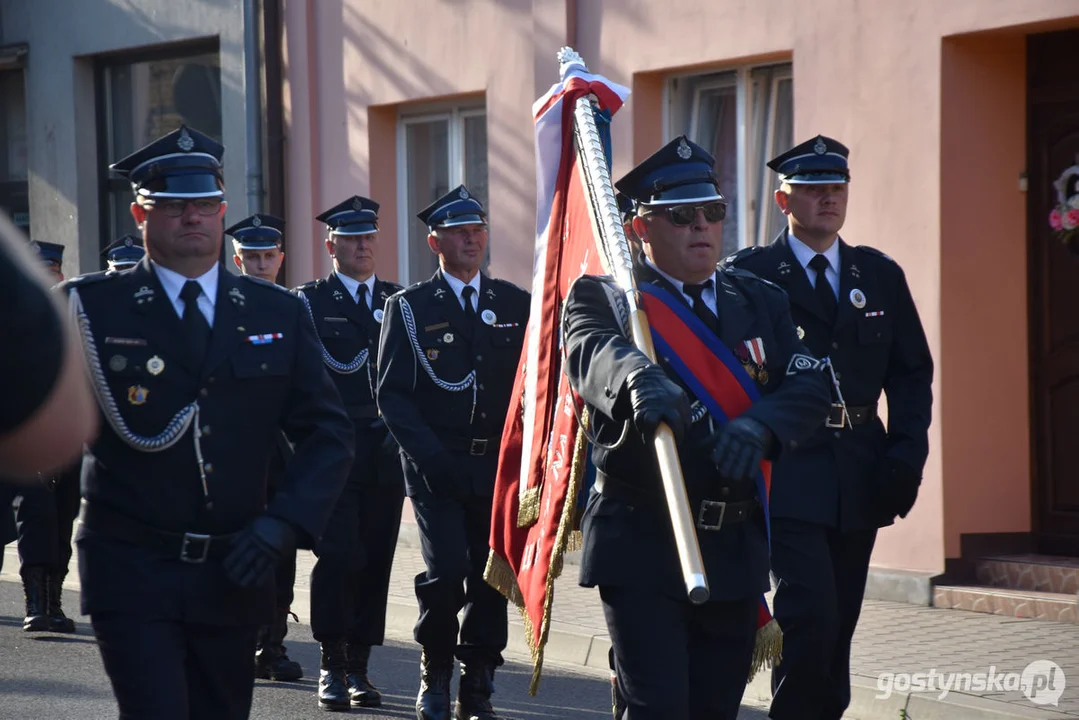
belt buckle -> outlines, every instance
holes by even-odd
[[[472,439],[470,442],[469,454],[475,456],[481,456],[486,454],[488,440],[484,437],[479,439]]]
[[[193,564],[200,564],[205,562],[208,556],[211,542],[211,536],[207,534],[184,533],[180,554],[181,561]],[[201,553],[192,554],[188,551],[195,543],[201,543]]]
[[[844,403],[832,403],[828,416],[824,425],[829,428],[842,428],[846,427],[847,411]],[[837,417],[839,419],[833,419]]]
[[[696,527],[701,530],[712,531],[718,531],[722,526],[726,511],[727,503],[723,501],[719,501],[703,500],[701,506],[698,516]],[[713,524],[709,523],[706,519],[706,513],[714,508],[719,508],[719,516],[718,521]]]

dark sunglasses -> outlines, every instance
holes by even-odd
[[[725,219],[727,206],[725,201],[718,200],[701,205],[673,205],[650,208],[646,214],[657,214],[661,212],[665,213],[672,225],[682,227],[691,225],[695,221],[697,210],[701,210],[706,221],[710,223],[718,223]]]

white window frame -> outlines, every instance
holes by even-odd
[[[442,121],[448,121],[448,187],[452,188],[464,183],[465,169],[464,144],[465,119],[487,115],[486,106],[468,105],[434,112],[399,115],[396,129],[397,200],[398,238],[398,278],[407,285],[427,278],[410,278],[411,250],[409,239],[409,228],[411,221],[408,204],[408,163],[407,130],[409,125]]]
[[[689,112],[689,135],[691,139],[697,139],[699,128],[699,111],[703,92],[735,86],[736,108],[736,140],[738,148],[736,159],[739,189],[738,198],[738,249],[769,242],[771,238],[763,237],[765,225],[762,220],[765,215],[760,207],[750,207],[757,194],[765,191],[769,178],[762,165],[749,161],[758,155],[751,143],[756,137],[751,131],[754,126],[752,99],[752,73],[755,69],[789,64],[783,60],[729,68],[721,68],[669,75],[663,87],[663,104],[665,108],[663,119],[663,135],[669,140],[682,129],[673,127],[674,96],[671,90],[672,81],[676,80],[680,83],[690,82],[703,75],[726,72],[735,74],[728,78],[718,78],[695,85]],[[764,157],[774,157],[779,151],[773,146],[777,116],[773,109],[769,116],[760,120],[766,123]],[[789,67],[779,72],[772,78],[771,97],[776,97],[780,82],[793,79],[793,68]],[[755,229],[751,237],[751,223]],[[753,223],[747,222],[752,217]]]

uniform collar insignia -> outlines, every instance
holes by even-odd
[[[487,289],[486,290],[486,294],[491,298],[495,298],[496,296],[493,290],[494,289],[489,288]]]
[[[141,286],[137,292],[133,296],[139,304],[143,304],[145,302],[151,302],[154,298],[155,293],[154,290],[146,286]]]
[[[439,288],[434,291],[434,296],[439,299],[442,299],[446,291],[442,288]]]
[[[238,306],[244,306],[246,299],[242,292],[238,288],[234,287],[229,290],[228,295],[231,301]]]

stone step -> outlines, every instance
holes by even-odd
[[[1075,594],[1079,593],[1079,558],[1031,554],[991,556],[980,559],[976,564],[977,580],[979,584],[999,588],[1054,593]]]
[[[1075,624],[1079,621],[1077,614],[1077,599],[1075,594],[1033,591],[979,586],[938,586],[934,588],[933,605],[938,608],[958,609],[1010,617],[1045,620]]]

